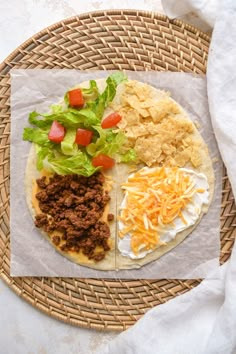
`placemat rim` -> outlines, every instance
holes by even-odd
[[[120,13],[123,15],[143,15],[153,19],[158,15],[158,19],[162,19],[167,22],[172,23],[183,26],[188,30],[192,31],[194,34],[199,33],[199,37],[200,36],[210,42],[211,37],[206,33],[202,31],[196,27],[177,18],[171,19],[167,16],[165,14],[161,14],[157,12],[151,11],[140,10],[130,9],[113,9],[109,10],[100,10],[89,12],[84,12],[78,15],[66,18],[65,19],[52,24],[37,32],[33,35],[24,41],[5,58],[0,64],[0,71],[2,66],[13,59],[19,49],[23,50],[28,47],[29,43],[34,39],[38,39],[43,35],[45,35],[45,31],[55,30],[55,29],[59,28],[61,23],[68,24],[76,20],[81,20],[91,15],[94,17],[102,15],[106,12],[110,15],[119,15]]]

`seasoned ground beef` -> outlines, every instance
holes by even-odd
[[[110,250],[108,240],[110,236],[110,230],[108,224],[100,220],[103,214],[105,206],[110,199],[108,193],[103,191],[104,176],[99,172],[90,177],[74,175],[68,175],[64,176],[56,175],[50,178],[48,183],[44,177],[37,180],[37,184],[40,190],[36,195],[42,213],[35,217],[35,225],[50,234],[55,231],[61,232],[62,236],[52,236],[52,242],[65,252],[71,251],[76,252],[82,251],[89,259],[93,259],[98,262],[104,258],[106,252]],[[113,214],[108,214],[108,221],[112,221],[114,218]],[[97,245],[101,249],[99,252],[95,251]]]
[[[46,188],[47,184],[46,183],[46,176],[43,176],[43,177],[37,180],[37,185],[38,183],[39,188],[43,189]]]
[[[108,222],[109,221],[113,221],[114,219],[114,215],[110,213],[109,213],[107,217]]]
[[[53,236],[52,239],[53,243],[58,246],[60,243],[60,236]]]
[[[37,216],[36,214],[35,221],[35,226],[41,228],[41,227],[45,228],[43,227],[48,226],[48,219],[46,214],[38,214]]]

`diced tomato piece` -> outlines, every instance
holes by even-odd
[[[59,122],[55,121],[53,121],[48,135],[48,139],[53,142],[57,143],[61,143],[59,142],[63,141],[65,134],[65,127],[60,124]]]
[[[108,169],[112,168],[115,164],[115,160],[108,156],[103,154],[100,154],[98,155],[92,159],[92,163],[94,167],[100,167],[98,166],[105,168],[103,169]]]
[[[115,126],[119,123],[122,118],[118,113],[114,112],[115,113],[112,113],[105,118],[103,120],[101,124],[102,128],[105,129],[110,128]]]
[[[76,108],[80,108],[84,106],[84,98],[81,89],[77,88],[77,89],[72,90],[68,92],[69,104],[72,107]]]
[[[82,129],[78,128],[76,134],[75,143],[79,144],[80,145],[85,146],[89,145],[92,139],[93,133],[92,131],[86,129]]]

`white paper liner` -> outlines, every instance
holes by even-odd
[[[209,148],[211,157],[219,162],[214,163],[214,168],[216,180],[214,197],[210,209],[196,228],[181,244],[157,260],[136,270],[106,271],[100,271],[92,269],[73,263],[58,253],[41,234],[34,224],[26,203],[24,187],[24,176],[28,153],[31,144],[22,140],[23,128],[28,125],[27,121],[29,113],[34,110],[41,112],[48,112],[50,104],[55,104],[61,100],[67,90],[77,84],[87,80],[107,77],[110,72],[106,71],[49,70],[44,69],[11,70],[11,121],[10,200],[11,262],[11,276],[47,276],[91,278],[153,279],[166,278],[183,279],[204,278],[219,267],[220,233],[220,220],[222,164],[213,132],[209,115],[205,77],[188,73],[166,72],[127,72],[128,78],[143,81],[158,88],[169,90],[173,98],[186,110],[193,121],[197,121],[200,125],[200,131]]]

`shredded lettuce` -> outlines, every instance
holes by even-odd
[[[96,142],[89,144],[86,148],[86,150],[90,156],[95,156],[101,153],[109,156],[113,156],[118,153],[121,149],[126,140],[125,136],[122,132],[114,133],[110,130],[105,130],[98,126],[95,126],[94,129],[98,132],[99,136],[96,141]]]
[[[95,126],[94,129],[98,132],[99,136],[96,141],[88,145],[86,148],[87,153],[91,156],[96,156],[99,154],[104,154],[113,157],[117,157],[117,161],[126,163],[130,162],[135,162],[137,158],[136,154],[133,148],[128,150],[128,152],[126,147],[125,149],[125,144],[127,139],[123,132],[120,131],[116,133],[109,129],[105,130],[98,126]]]
[[[36,126],[40,128],[46,128],[50,127],[53,121],[56,120],[60,123],[67,128],[71,128],[72,127],[77,128],[82,125],[85,127],[90,127],[100,123],[100,119],[96,115],[94,112],[87,108],[84,108],[80,110],[72,109],[74,108],[69,108],[65,111],[61,111],[58,106],[57,113],[43,114],[39,113],[35,111],[29,114],[29,123]],[[56,108],[56,105],[54,105],[54,113]]]
[[[131,162],[135,162],[137,159],[137,155],[134,149],[131,149],[125,153],[121,155],[120,156],[120,162],[126,163]]]
[[[48,131],[37,128],[33,128],[27,127],[28,128],[24,128],[23,136],[23,140],[32,142],[39,145],[46,146],[50,144],[50,142],[48,138]]]
[[[53,158],[48,158],[48,163],[51,169],[56,173],[61,175],[72,174],[77,174],[82,175],[88,177],[95,173],[99,168],[93,166],[91,162],[91,160],[86,153],[85,153],[80,150],[78,150],[77,154],[73,156],[69,157],[64,156]]]
[[[47,128],[49,129],[52,123],[53,122],[43,119],[38,119],[39,115],[40,117],[41,115],[35,111],[34,111],[29,114],[29,123],[38,127],[39,128],[46,129],[44,128],[48,129]]]
[[[67,129],[66,134],[62,142],[61,143],[61,150],[64,155],[76,155],[78,152],[78,145],[75,143],[76,129],[72,128],[68,128],[70,129]]]
[[[36,166],[38,170],[42,170],[44,166],[44,163],[45,157],[46,159],[49,154],[49,151],[47,147],[43,147],[36,144],[35,145],[37,157],[37,166]]]
[[[84,100],[92,99],[96,99],[98,97],[99,93],[96,81],[94,80],[90,80],[89,84],[89,88],[80,88],[82,92],[83,96],[86,99]],[[69,107],[69,103],[68,90],[64,96],[64,101],[67,107]],[[71,88],[72,91],[75,88]]]
[[[96,81],[94,80],[90,80],[90,87],[88,88],[82,88],[82,92],[85,99],[93,97],[94,98],[96,98],[99,94],[99,93]]]
[[[53,114],[58,114],[63,113],[64,107],[63,109],[63,105],[52,105],[51,104],[50,109]]]
[[[87,103],[89,107],[96,115],[100,120],[103,116],[104,112],[105,109],[108,105],[114,98],[116,94],[116,89],[119,84],[127,80],[127,78],[125,74],[121,72],[115,72],[108,77],[106,81],[107,86],[106,87],[102,94],[98,96],[98,97],[95,101],[89,102]]]
[[[136,157],[135,153],[132,149],[127,152],[124,148],[126,141],[125,135],[121,132],[115,132],[110,129],[102,129],[101,122],[105,110],[109,103],[114,99],[118,85],[128,79],[123,72],[114,72],[106,79],[106,87],[102,93],[99,93],[96,81],[91,80],[88,88],[82,88],[86,103],[84,107],[80,109],[76,109],[69,106],[68,90],[64,97],[64,101],[60,104],[50,106],[50,113],[39,113],[34,111],[29,114],[29,123],[33,126],[24,128],[23,136],[23,140],[29,141],[35,144],[37,157],[37,166],[38,170],[45,168],[53,171],[58,174],[78,174],[86,176],[91,175],[98,170],[92,164],[92,158],[101,153],[117,159],[117,161],[127,162],[134,161]],[[62,124],[66,129],[65,137],[61,143],[53,143],[47,138],[53,121],[55,120]],[[75,142],[76,131],[79,127],[94,131],[93,140],[86,148],[78,146]]]

